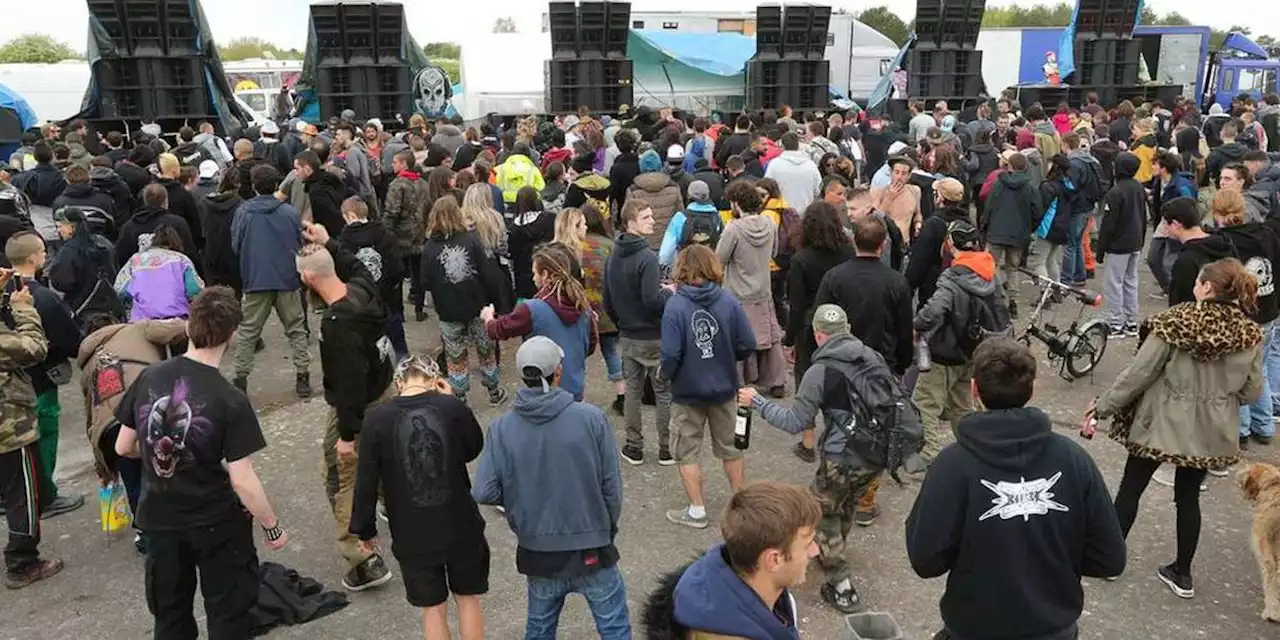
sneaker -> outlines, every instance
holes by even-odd
[[[139,554],[146,555],[148,547],[148,541],[146,535],[140,532],[135,532],[135,534],[133,542],[135,549]]]
[[[859,612],[862,608],[859,596],[855,588],[850,585],[848,589],[843,591],[837,591],[836,586],[827,581],[821,588],[821,595],[823,600],[828,604],[844,614],[851,614]]]
[[[1171,467],[1162,467],[1153,474],[1152,480],[1159,484],[1169,487],[1174,487],[1175,483],[1175,470]],[[1202,482],[1199,488],[1201,492],[1207,491],[1207,483]]]
[[[1138,337],[1139,333],[1139,325],[1132,323],[1124,325],[1124,331],[1127,337]]]
[[[495,510],[501,514],[506,514],[506,510],[504,506],[500,505],[495,505]]]
[[[658,464],[661,466],[672,466],[676,464],[676,461],[668,448],[664,447],[659,449],[658,460]]]
[[[1018,319],[1018,307],[1016,301],[1010,300],[1008,306],[1008,311],[1011,319]]]
[[[1086,270],[1086,280],[1091,280],[1095,278],[1095,270],[1089,269],[1091,270]]]
[[[1124,339],[1127,335],[1123,326],[1109,326],[1108,338],[1113,340]]]
[[[856,525],[863,527],[869,527],[874,523],[880,514],[880,509],[878,504],[873,504],[871,508],[867,510],[856,510],[854,521]]]
[[[632,465],[641,465],[644,461],[644,456],[643,449],[640,447],[632,445],[625,445],[621,451],[621,457],[627,462]]]
[[[235,387],[247,395],[247,377],[235,377],[232,382]]]
[[[1150,293],[1148,297],[1155,300],[1163,300],[1167,301],[1167,294],[1162,292],[1154,292]]]
[[[612,409],[619,417],[625,417],[625,395],[617,395],[612,404]]]
[[[13,590],[20,589],[57,574],[63,569],[63,561],[55,558],[41,558],[37,562],[18,572],[7,572],[6,579],[6,587]]]
[[[347,573],[342,580],[343,587],[350,591],[357,592],[381,586],[391,580],[393,576],[380,556],[375,554],[370,557]]]
[[[681,525],[697,529],[705,529],[708,525],[708,517],[695,518],[690,515],[687,507],[681,509],[666,511],[666,517],[670,522]]]
[[[296,374],[295,389],[295,395],[300,398],[303,399],[309,398],[312,394],[312,390],[309,373],[305,372]]]
[[[1249,440],[1250,440],[1249,436],[1241,436],[1238,440],[1239,448],[1242,452],[1248,450]]]
[[[85,499],[83,495],[78,495],[71,497],[63,495],[57,497],[45,506],[41,512],[41,519],[47,519],[77,510],[85,505]]]
[[[508,399],[509,395],[506,389],[502,387],[498,387],[488,391],[488,401],[490,406],[499,406],[505,403]]]
[[[1273,437],[1268,435],[1257,434],[1253,434],[1252,439],[1258,444],[1266,446],[1272,444]]]
[[[1114,576],[1109,576],[1104,578],[1105,581],[1110,582],[1115,582],[1119,580],[1121,576],[1122,575],[1116,575]]]
[[[385,505],[379,504],[377,508],[377,516],[381,521],[389,523],[389,519],[387,511]]]
[[[816,459],[815,449],[805,446],[803,442],[797,442],[793,449],[794,455],[805,463],[814,463]]]
[[[1192,578],[1190,574],[1178,574],[1172,564],[1158,568],[1157,577],[1177,596],[1184,599],[1190,599],[1194,597],[1194,590]]]
[[[1229,475],[1229,471],[1225,467],[1220,469],[1212,469],[1208,470],[1208,474],[1215,477],[1226,477]]]

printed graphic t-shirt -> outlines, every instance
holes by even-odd
[[[120,403],[116,415],[121,424],[135,428],[140,448],[143,472],[136,524],[142,531],[171,531],[218,524],[244,511],[233,489],[223,461],[234,462],[263,449],[265,444],[259,423],[247,397],[224,378],[217,369],[184,357],[178,357],[151,366],[142,372]]]

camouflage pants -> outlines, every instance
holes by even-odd
[[[851,572],[845,555],[847,537],[852,527],[856,510],[866,494],[872,490],[883,470],[877,467],[851,467],[821,461],[813,482],[812,488],[820,503],[822,510],[822,516],[817,527],[816,538],[819,548],[818,559],[829,583],[837,583],[850,576]]]

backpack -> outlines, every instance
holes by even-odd
[[[1095,163],[1077,159],[1070,160],[1073,166],[1084,165],[1080,172],[1081,182],[1078,186],[1078,190],[1075,194],[1076,198],[1093,205],[1100,201],[1104,195],[1102,188],[1102,182],[1099,173],[1099,166]]]
[[[685,210],[686,218],[678,245],[677,250],[682,249],[691,244],[700,244],[715,249],[720,239],[723,228],[723,222],[718,211],[708,212],[691,211]]]
[[[801,233],[802,220],[796,210],[790,207],[786,207],[779,210],[779,222],[777,236],[776,255],[774,259],[778,266],[783,270],[788,269],[792,257],[795,252],[791,239]]]
[[[920,413],[911,396],[893,376],[883,358],[877,353],[874,358],[860,360],[854,364],[854,371],[847,375],[832,368],[827,369],[829,375],[839,376],[848,398],[850,419],[839,426],[846,436],[846,447],[868,464],[886,469],[895,480],[901,482],[897,472],[907,460],[922,451],[924,439]]]
[[[697,159],[704,157],[706,150],[706,138],[700,135],[693,138],[689,151],[685,156],[683,162],[682,167],[685,172],[689,174],[695,173]]]
[[[1012,337],[1013,331],[1011,319],[1007,308],[999,299],[998,291],[984,298],[966,293],[968,309],[967,322],[965,328],[960,334],[959,346],[967,356],[971,355],[982,342],[993,337]]]

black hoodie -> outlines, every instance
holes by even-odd
[[[1115,184],[1106,195],[1104,214],[1099,224],[1098,241],[1098,254],[1125,254],[1140,251],[1144,242],[1146,201],[1144,186],[1134,179],[1141,161],[1134,155],[1128,152],[1119,154],[1114,162]]]
[[[938,279],[945,267],[941,251],[947,236],[947,230],[949,223],[957,221],[970,222],[967,207],[949,206],[936,211],[936,215],[925,218],[920,231],[912,247],[912,258],[908,263],[905,275],[910,289],[916,293],[921,308],[932,295]]]
[[[186,221],[190,234],[190,238],[184,238],[184,243],[189,240],[194,242],[193,246],[189,248],[184,246],[188,255],[194,255],[204,247],[204,238],[203,231],[200,226],[200,221],[195,198],[179,181],[164,178],[160,178],[157,182],[165,187],[168,197],[168,211]]]
[[[341,212],[341,205],[347,194],[347,190],[341,178],[326,169],[315,170],[304,183],[312,221],[325,227],[332,239],[341,235],[345,225]]]
[[[104,221],[104,235],[113,241],[118,229],[116,222],[117,212],[114,201],[110,195],[98,191],[90,184],[68,184],[59,197],[53,201],[52,207],[55,211],[63,207],[71,206],[80,208],[91,214],[98,213],[109,218],[109,224]],[[98,215],[91,215],[90,219],[98,218]]]
[[[1239,258],[1239,252],[1230,239],[1222,235],[1211,234],[1203,238],[1184,242],[1171,270],[1169,293],[1169,307],[1185,302],[1195,301],[1194,288],[1201,269],[1205,265],[1223,258],[1234,257]]]
[[[115,212],[115,226],[117,230],[127,221],[133,210],[133,195],[125,181],[111,168],[94,166],[90,170],[90,182],[93,188],[99,192],[109,195],[113,201]]]
[[[1219,233],[1233,245],[1246,269],[1258,279],[1258,309],[1251,317],[1261,325],[1270,322],[1280,315],[1280,296],[1276,296],[1276,285],[1273,273],[1274,264],[1280,263],[1280,237],[1273,226],[1262,222],[1257,222],[1220,228]]]
[[[197,265],[202,264],[188,225],[184,219],[165,210],[147,207],[140,210],[120,229],[119,236],[115,244],[115,258],[117,265],[122,266],[135,254],[139,252],[141,246],[149,247],[152,234],[160,225],[168,225],[176,231],[183,245],[183,252]]]
[[[616,242],[614,251],[606,263],[603,301],[606,312],[612,317],[622,338],[638,340],[658,340],[661,336],[661,326],[665,304],[672,294],[661,287],[659,266],[657,254],[650,248],[645,237],[623,232]]]
[[[940,607],[944,623],[954,639],[1000,638],[1038,640],[1075,638],[1075,626],[1084,605],[1080,576],[1111,577],[1123,573],[1126,559],[1125,542],[1104,478],[1088,453],[1067,437],[1053,433],[1049,417],[1039,409],[1026,407],[970,414],[957,424],[957,442],[945,448],[931,466],[906,523],[906,545],[912,567],[923,579],[949,574]]]
[[[539,245],[553,241],[555,232],[555,214],[544,212],[529,212],[516,215],[508,226],[508,243],[517,298],[532,298],[538,290],[533,281],[532,258],[535,248]]]
[[[442,322],[467,323],[478,317],[483,306],[498,303],[497,288],[500,284],[490,281],[494,270],[488,265],[484,249],[474,231],[452,234],[436,233],[428,238],[422,249],[420,265],[423,289],[431,292],[435,308]]]
[[[206,242],[203,254],[204,276],[208,285],[227,285],[238,292],[242,289],[239,261],[232,247],[231,227],[235,214],[243,202],[237,191],[209,195],[198,202],[201,224],[206,234]]]
[[[147,169],[136,164],[126,159],[117,162],[114,168],[115,172],[126,184],[130,190],[132,198],[137,199],[142,189],[153,181],[153,177]]]
[[[1238,142],[1232,141],[1219,146],[1211,152],[1206,162],[1206,172],[1212,185],[1217,185],[1222,169],[1229,163],[1242,163],[1244,155],[1250,151],[1248,147]]]
[[[380,300],[373,277],[362,261],[332,238],[325,246],[333,257],[337,276],[347,284],[347,295],[325,308],[320,329],[320,353],[325,401],[336,411],[338,431],[342,440],[351,441],[360,432],[366,408],[382,396],[392,379],[393,367],[389,343],[383,350],[378,344],[384,338],[386,311]]]
[[[390,311],[403,311],[403,282],[406,274],[396,235],[381,224],[364,221],[360,221],[345,225],[338,240],[342,246],[356,255],[368,270],[378,287],[380,298],[384,306]]]
[[[980,228],[987,232],[988,243],[1017,247],[1021,247],[1022,243],[1031,235],[1035,218],[1045,209],[1038,189],[1032,184],[1029,174],[1025,171],[1007,170],[999,174],[988,198],[984,211],[984,220],[980,220]]]

